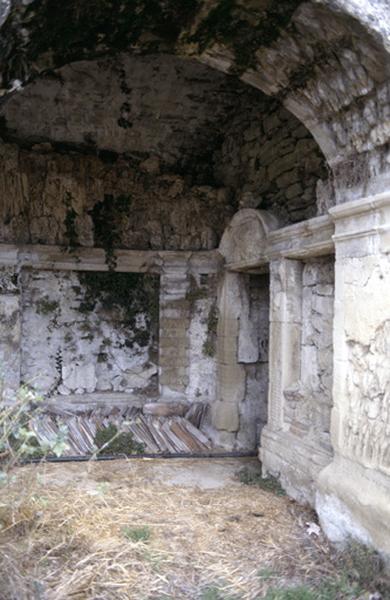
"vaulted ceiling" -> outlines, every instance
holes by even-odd
[[[0,62],[3,102],[19,89],[43,74],[47,77],[58,67],[114,56],[119,53],[140,54],[171,53],[202,62],[260,90],[280,102],[303,122],[315,137],[332,169],[339,201],[384,189],[390,185],[389,135],[390,131],[390,22],[388,0],[182,0],[69,0],[63,3],[56,0],[0,0],[0,16],[3,21],[0,42]]]

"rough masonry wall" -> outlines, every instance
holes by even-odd
[[[320,180],[323,184],[328,178],[325,160],[317,144],[306,128],[290,113],[277,102],[252,91],[243,98],[240,106],[226,133],[221,149],[216,152],[214,157],[217,177],[226,185],[230,186],[237,191],[240,208],[259,208],[269,210],[277,216],[281,225],[295,223],[324,213],[327,207],[317,200],[317,185]],[[252,101],[257,95],[257,102]]]
[[[269,297],[269,280],[267,276],[250,276],[246,274],[226,271],[221,281],[218,297],[217,348],[217,380],[216,401],[212,408],[212,421],[217,431],[216,443],[223,448],[247,451],[254,451],[259,443],[259,434],[266,421],[268,382]]]
[[[103,58],[99,60],[75,62],[38,79],[7,102],[2,109],[3,126],[8,135],[25,143],[48,142],[82,148],[89,151],[100,150],[121,154],[126,153],[145,159],[151,156],[158,157],[163,169],[187,174],[199,180],[211,177],[212,161],[208,159],[218,145],[226,123],[237,109],[241,96],[246,94],[246,85],[191,60],[185,60],[166,54],[143,56],[133,56],[123,53],[111,58]]]
[[[148,172],[148,165],[140,165],[122,157],[108,163],[94,156],[23,150],[14,145],[0,145],[1,168],[0,173],[0,241],[10,243],[55,244],[71,247],[78,246],[119,247],[131,249],[201,250],[215,248],[224,229],[235,210],[235,205],[226,189],[189,185],[183,177],[176,175],[162,175]]]
[[[91,169],[82,153],[100,157],[111,164],[129,161],[142,172],[146,171],[152,176],[183,176],[188,186],[226,187],[234,205],[260,207],[273,210],[283,224],[302,220],[316,214],[316,182],[327,177],[324,159],[315,141],[305,127],[278,102],[245,85],[236,77],[224,75],[196,62],[167,55],[134,56],[119,54],[114,58],[77,62],[44,75],[6,101],[0,109],[1,134],[4,139],[41,152],[53,150],[67,154],[73,160],[80,156],[80,171]],[[189,209],[188,219],[196,220]],[[90,189],[86,186],[85,194],[89,197]],[[90,174],[96,178],[96,168]],[[23,154],[23,163],[29,160]],[[250,191],[254,198],[247,198]]]
[[[158,318],[158,276],[118,273],[89,273],[65,271],[24,270],[20,275],[21,303],[21,361],[21,381],[39,390],[45,397],[114,392],[143,395],[147,398],[157,394]]]

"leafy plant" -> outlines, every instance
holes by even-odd
[[[266,491],[269,491],[279,496],[285,495],[285,492],[282,487],[278,480],[270,476],[266,477],[262,477],[261,473],[251,471],[247,468],[243,468],[239,473],[239,478],[240,482],[247,485],[256,486]]]
[[[200,600],[238,600],[238,596],[227,595],[220,586],[209,586],[201,591]]]
[[[34,418],[38,418],[41,412],[42,397],[26,385],[22,385],[11,399],[6,402],[3,397],[0,403],[0,482],[6,482],[10,471],[16,465],[27,458],[43,457],[50,453],[61,456],[67,447],[67,429],[65,425],[60,425],[57,436],[49,443],[42,444],[30,426]]]
[[[125,538],[130,540],[134,542],[140,542],[138,541],[146,542],[150,539],[151,535],[150,529],[148,526],[136,527],[131,527],[127,526],[129,527],[124,527],[122,531]]]
[[[136,454],[140,454],[144,452],[144,446],[133,440],[133,435],[129,432],[120,432],[114,424],[109,424],[108,426],[98,430],[94,440],[100,454],[121,455]]]
[[[301,586],[297,587],[284,589],[275,589],[275,588],[268,590],[264,600],[319,600],[317,593],[313,590],[305,586]]]

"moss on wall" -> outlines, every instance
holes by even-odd
[[[106,262],[110,271],[114,271],[116,266],[115,248],[119,246],[121,241],[120,230],[121,223],[123,216],[128,215],[131,204],[131,196],[121,195],[115,197],[109,194],[105,194],[104,199],[96,204],[90,212],[93,221],[95,245],[104,248],[106,255]]]
[[[142,347],[147,346],[151,338],[157,339],[158,335],[159,309],[159,277],[141,273],[116,273],[110,271],[106,273],[96,272],[79,272],[80,284],[86,288],[84,300],[80,305],[79,311],[86,313],[94,311],[99,302],[103,310],[110,312],[119,311],[118,320],[120,320],[124,327],[130,327],[134,335],[132,339],[126,340],[125,344],[131,347],[135,343]],[[145,315],[146,328],[137,326],[137,317],[141,314]]]
[[[249,19],[248,13],[244,6],[235,0],[220,0],[201,23],[195,33],[191,36],[190,41],[198,43],[201,51],[216,42],[222,43],[232,48],[236,58],[235,71],[239,73],[250,67],[254,67],[255,57],[255,51],[262,46],[270,46],[279,36],[282,30],[288,25],[295,10],[301,4],[301,0],[281,0],[270,4],[267,8],[260,11],[253,9]]]
[[[16,78],[24,80],[32,63],[36,63],[40,56],[46,55],[46,69],[48,60],[53,67],[77,60],[109,53],[113,54],[140,44],[145,51],[156,51],[162,43],[166,49],[174,45],[182,29],[190,22],[201,3],[197,0],[115,0],[68,0],[64,3],[53,0],[35,0],[25,7],[21,6],[11,14],[3,29],[3,38],[8,41],[3,50],[8,54],[13,54],[13,59],[9,61],[6,71],[7,80]],[[20,32],[21,22],[29,33],[28,44]]]
[[[176,52],[175,46],[180,37],[185,39],[186,35],[204,3],[200,0],[73,0],[60,3],[50,0],[36,0],[13,11],[3,27],[4,44],[0,44],[0,57],[4,64],[4,83],[13,79],[27,80],[43,56],[46,71],[73,61],[105,55],[136,48],[144,53],[162,51]],[[246,7],[245,3],[234,0],[221,0],[211,3],[212,8],[187,41],[199,44],[200,52],[216,41],[231,46],[235,54],[237,71],[241,71],[252,65],[254,51],[263,46],[269,46],[278,38],[283,28],[287,27],[296,8],[301,4],[302,0],[280,0],[263,4],[260,9],[255,6]]]
[[[210,357],[214,357],[216,352],[216,346],[217,330],[219,314],[218,313],[218,309],[215,302],[211,307],[209,311],[207,322],[207,331],[206,338],[203,344],[203,355]]]

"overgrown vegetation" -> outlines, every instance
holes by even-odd
[[[140,454],[144,452],[144,446],[134,440],[132,434],[129,432],[120,432],[114,424],[110,424],[107,426],[97,431],[94,441],[98,449],[98,454],[105,455],[123,455]]]
[[[218,309],[215,303],[210,308],[207,320],[207,329],[206,338],[203,344],[202,350],[204,355],[210,357],[214,357],[216,352],[217,330],[219,314],[218,313]]]
[[[355,541],[350,541],[342,551],[333,553],[332,559],[335,569],[332,575],[305,585],[293,586],[283,585],[271,586],[268,590],[264,600],[356,600],[360,599],[385,600],[390,597],[390,576],[386,574],[384,562],[375,550]],[[278,579],[277,572],[273,571],[272,579]],[[280,575],[279,580],[283,579]]]
[[[253,471],[247,468],[243,468],[239,473],[239,479],[241,483],[252,486],[256,486],[262,489],[273,493],[279,496],[285,495],[285,492],[279,482],[276,478],[270,476],[266,477],[262,477],[261,473]]]
[[[42,397],[24,384],[15,392],[14,397],[6,402],[2,390],[0,405],[0,483],[7,482],[9,475],[14,467],[27,458],[42,458],[47,455],[61,456],[67,447],[66,439],[67,431],[66,426],[60,426],[57,436],[49,443],[44,443],[40,441],[30,426],[32,421],[38,419],[42,411]]]
[[[281,0],[271,4],[265,9],[256,11],[253,7],[251,18],[248,18],[248,14],[243,5],[235,0],[220,0],[210,11],[207,16],[200,24],[197,30],[190,38],[190,42],[198,43],[201,51],[216,42],[222,43],[232,47],[235,55],[235,70],[239,73],[255,65],[255,53],[260,47],[269,46],[278,38],[282,30],[287,27],[294,12],[302,0]]]
[[[125,344],[131,347],[135,343],[142,347],[146,346],[151,339],[157,339],[158,335],[159,311],[159,277],[141,273],[103,272],[79,272],[80,283],[85,289],[85,296],[79,307],[80,312],[87,313],[94,311],[99,302],[102,309],[110,312],[119,310],[118,319],[123,327],[131,328],[133,337],[126,340]],[[142,314],[145,319],[144,325],[138,324],[137,319]]]
[[[121,232],[124,220],[129,213],[131,205],[131,197],[128,195],[120,195],[116,197],[106,193],[103,200],[96,203],[90,213],[94,227],[94,237],[95,245],[102,247],[105,251],[106,261],[109,271],[114,271],[116,267],[117,261],[115,253],[115,249],[120,246],[121,238]]]
[[[151,535],[151,531],[148,526],[136,527],[132,527],[128,526],[123,528],[123,534],[125,538],[130,540],[134,542],[138,542],[140,541],[145,543],[150,539]]]

